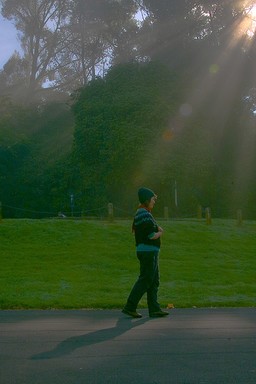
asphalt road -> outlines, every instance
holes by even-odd
[[[194,309],[170,309],[170,316],[163,318],[149,318],[146,310],[139,311],[144,315],[142,319],[130,319],[118,310],[40,311],[0,311],[0,384],[7,384],[166,384],[256,384],[256,308],[220,309]]]

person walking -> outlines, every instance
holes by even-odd
[[[159,276],[159,267],[158,260],[161,242],[160,239],[163,233],[163,229],[157,224],[151,213],[157,199],[157,195],[149,188],[142,187],[138,191],[138,196],[140,203],[140,205],[134,217],[133,224],[133,231],[135,235],[136,251],[140,266],[140,274],[129,295],[126,303],[122,311],[125,314],[134,318],[142,318],[141,314],[137,312],[137,307],[139,302],[144,294],[147,293],[147,301],[149,316],[152,317],[163,317],[168,315],[168,312],[161,310],[158,300]]]

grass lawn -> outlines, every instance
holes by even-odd
[[[138,274],[138,265],[135,253],[134,240],[131,231],[131,221],[116,221],[112,223],[101,221],[71,220],[52,220],[7,219],[0,221],[0,309],[27,308],[121,308],[124,304],[128,294]],[[162,306],[166,307],[168,303],[173,303],[175,307],[210,306],[256,306],[256,222],[244,222],[242,227],[237,227],[235,221],[214,219],[212,225],[206,225],[204,221],[191,220],[175,221],[157,221],[165,230],[162,240],[160,259],[161,283],[159,291],[159,300]],[[139,307],[146,307],[146,301],[143,297]]]

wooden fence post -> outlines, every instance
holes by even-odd
[[[202,219],[202,207],[200,204],[198,207],[197,213],[197,217],[198,219]]]
[[[113,204],[112,203],[108,203],[108,218],[110,222],[112,222],[114,218]]]
[[[212,223],[211,218],[211,211],[209,207],[208,206],[205,210],[206,222],[207,225],[210,225]]]

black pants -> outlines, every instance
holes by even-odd
[[[158,251],[151,251],[149,252],[137,252],[137,256],[139,260],[140,264],[140,274],[138,279],[134,285],[131,291],[126,303],[125,308],[130,311],[136,311],[137,306],[143,295],[147,292],[147,301],[149,314],[160,310],[160,306],[157,300],[158,291],[159,285],[159,274],[158,255]]]

